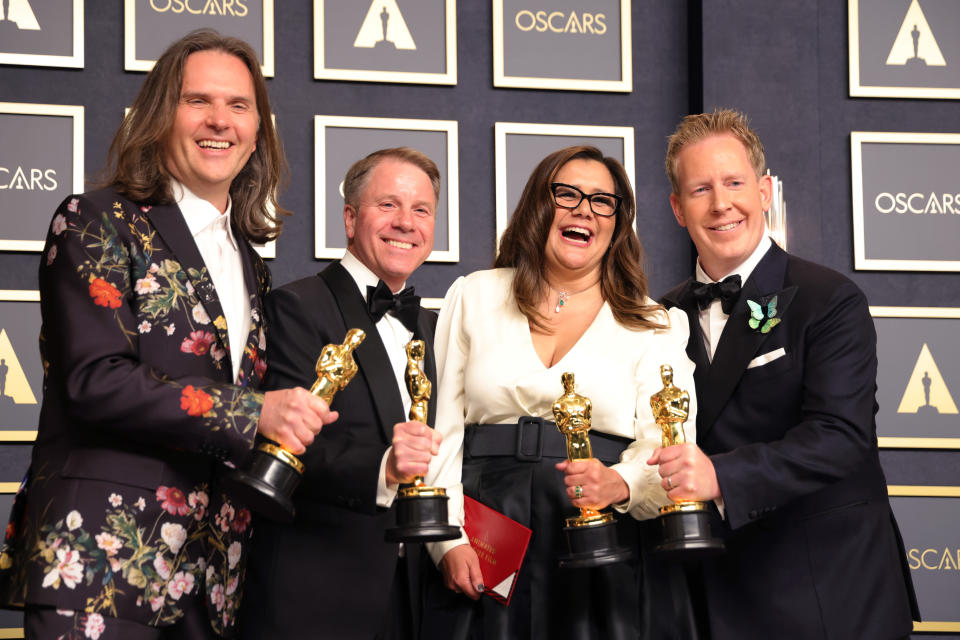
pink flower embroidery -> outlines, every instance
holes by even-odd
[[[215,584],[212,588],[210,594],[210,600],[219,613],[223,608],[225,603],[225,596],[223,586],[220,584]]]
[[[214,334],[206,331],[198,330],[190,333],[189,337],[184,338],[180,348],[183,353],[191,353],[198,356],[206,354],[212,344],[215,340]]]
[[[104,619],[101,614],[95,612],[87,614],[84,630],[85,636],[94,640],[98,640],[101,634],[105,631],[106,627]]]
[[[171,581],[167,584],[167,593],[175,600],[179,600],[183,594],[189,594],[192,590],[194,586],[194,576],[190,573],[181,571],[176,573]]]
[[[207,494],[201,490],[197,492],[191,492],[188,497],[188,503],[191,508],[194,509],[194,518],[198,521],[202,519],[206,513],[206,510],[209,503],[209,498]]]
[[[53,263],[56,257],[58,249],[56,244],[53,244],[50,248],[47,254],[46,265],[49,266]]]
[[[187,504],[185,495],[181,490],[175,487],[160,486],[157,490],[156,495],[157,500],[161,503],[161,507],[170,514],[184,516],[191,510]]]
[[[107,556],[114,556],[119,552],[123,545],[121,540],[112,534],[104,532],[96,535],[95,539],[99,548],[105,551]]]
[[[228,567],[231,570],[235,568],[241,557],[242,553],[242,547],[239,541],[233,541],[227,549]]]
[[[156,571],[158,576],[162,579],[165,580],[169,579],[171,572],[171,568],[169,563],[162,555],[158,555],[153,562],[153,566]]]
[[[78,211],[78,206],[79,198],[74,198],[68,203],[67,207],[68,211],[75,213]]]
[[[241,508],[236,512],[236,516],[232,523],[233,530],[238,533],[243,533],[249,525],[251,521],[251,512],[246,508]]]
[[[67,227],[66,219],[63,215],[57,214],[54,218],[51,227],[52,233],[55,235],[59,235],[65,231]]]

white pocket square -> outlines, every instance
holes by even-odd
[[[758,367],[769,363],[787,354],[784,347],[780,348],[759,356],[751,360],[747,366],[747,369]]]

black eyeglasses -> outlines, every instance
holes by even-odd
[[[602,192],[587,194],[576,187],[562,183],[555,182],[550,184],[556,206],[568,209],[576,209],[584,199],[588,200],[590,210],[596,215],[604,217],[614,216],[618,210],[623,197],[618,195]]]

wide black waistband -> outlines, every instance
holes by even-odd
[[[567,458],[566,439],[557,428],[555,423],[538,417],[525,416],[520,418],[516,424],[479,424],[466,426],[464,438],[464,456],[476,457],[487,456],[514,456],[519,462],[537,462],[544,458],[558,458],[563,459]],[[608,464],[619,463],[620,454],[633,440],[623,437],[592,431],[589,434],[593,456]]]

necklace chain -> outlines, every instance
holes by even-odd
[[[598,281],[581,290],[573,292],[569,292],[564,289],[556,289],[551,285],[547,285],[551,290],[557,294],[557,301],[554,309],[555,313],[560,313],[562,307],[564,307],[569,299],[575,296],[585,292],[591,289],[599,283],[599,279]]]

